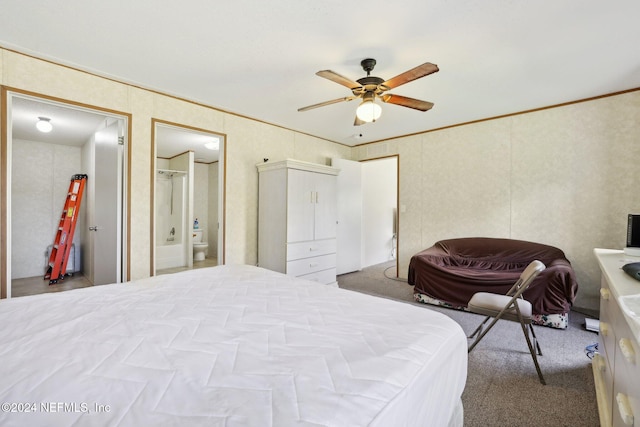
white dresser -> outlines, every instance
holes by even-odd
[[[639,342],[640,332],[636,322],[627,316],[621,308],[620,297],[631,295],[640,294],[640,282],[628,276],[621,268],[625,263],[640,262],[640,258],[627,256],[620,250],[594,249],[595,254],[602,272],[600,295],[600,325],[598,354],[593,358],[593,369],[601,426],[633,426],[640,427],[640,347]]]
[[[337,218],[336,179],[339,169],[328,166],[293,160],[257,164],[259,179],[258,265],[261,267],[330,285],[336,285],[336,226]]]

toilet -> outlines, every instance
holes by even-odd
[[[205,259],[206,251],[208,247],[208,243],[203,241],[204,229],[199,228],[193,230],[193,261],[201,261]]]

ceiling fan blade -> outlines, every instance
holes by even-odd
[[[434,104],[430,102],[415,99],[398,95],[386,94],[379,97],[386,103],[394,104],[418,110],[422,111],[426,111],[432,108]]]
[[[397,76],[382,83],[382,85],[389,89],[392,89],[401,85],[439,71],[437,65],[428,62],[423,64],[405,72]]]
[[[300,112],[306,111],[312,109],[345,101],[350,101],[355,98],[354,96],[350,96],[348,97],[344,97],[332,100],[319,103],[300,108],[297,110]]]
[[[316,75],[327,79],[352,89],[360,88],[361,86],[360,84],[348,78],[334,72],[330,70],[317,71]]]
[[[367,122],[363,121],[356,116],[354,122],[354,126],[358,126],[366,124],[366,123]]]

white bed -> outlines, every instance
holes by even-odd
[[[461,328],[446,316],[429,309],[313,283],[252,266],[223,266],[154,277],[138,281],[0,301],[0,425],[5,426],[106,426],[315,426],[435,426],[462,425],[461,395],[465,385],[467,369],[467,341]]]

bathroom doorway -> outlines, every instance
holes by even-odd
[[[6,237],[6,245],[2,249],[3,272],[2,283],[3,297],[15,297],[127,281],[127,187],[128,115],[31,93],[3,88],[3,104],[6,108],[7,119],[2,141],[6,170],[3,166],[2,186],[6,203],[2,218],[3,233]],[[66,276],[53,285],[44,278],[50,252],[66,199],[71,177],[77,174],[84,174],[88,176],[76,226]],[[47,133],[36,130],[36,121],[48,121],[52,129]]]
[[[190,269],[224,264],[224,163],[225,135],[219,133],[153,119],[153,148],[152,209],[154,216],[151,237],[152,246],[151,275],[170,273]]]

